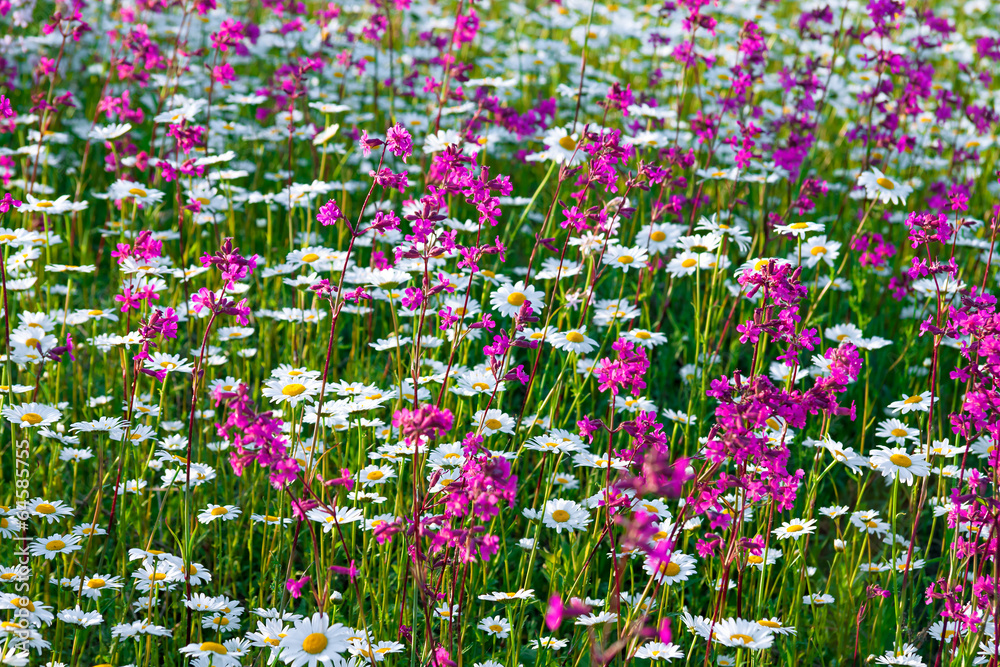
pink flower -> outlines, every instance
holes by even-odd
[[[289,578],[286,582],[286,588],[293,599],[299,599],[302,594],[302,589],[307,585],[310,580],[310,576],[304,576],[299,579]]]
[[[386,144],[389,151],[394,155],[401,158],[404,162],[412,153],[413,144],[411,134],[400,124],[398,123],[387,130]]]

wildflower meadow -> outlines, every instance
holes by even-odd
[[[1000,221],[1000,4],[989,0],[631,0],[0,0],[0,378],[0,664],[12,667],[372,667],[999,666],[1000,311],[996,303]]]

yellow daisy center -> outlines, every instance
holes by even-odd
[[[497,419],[489,419],[485,421],[484,426],[492,430],[499,430],[502,426],[502,422]]]
[[[26,422],[31,425],[36,425],[43,421],[43,418],[39,414],[31,412],[32,413],[26,413],[21,416],[21,421]]]
[[[556,510],[552,513],[552,519],[559,523],[563,523],[567,522],[570,518],[570,514],[565,510],[560,509]]]
[[[650,235],[651,240],[655,242],[661,242],[665,240],[666,236],[665,232],[657,230],[658,231],[653,231]]]
[[[520,307],[526,300],[526,295],[520,292],[513,292],[507,296],[507,300],[508,304],[516,307]]]
[[[210,514],[213,516],[220,516],[228,513],[228,509],[225,507],[216,507],[210,510]]]
[[[564,149],[568,151],[572,151],[576,149],[577,143],[571,136],[565,136],[559,139],[558,144]]]
[[[796,533],[804,530],[804,526],[797,524],[787,526],[786,531],[788,533]]]
[[[328,645],[328,640],[324,633],[310,633],[304,640],[302,644],[302,650],[312,655],[320,654]]]
[[[303,385],[298,383],[294,383],[286,386],[282,389],[282,394],[286,396],[292,397],[297,396],[301,394],[306,391],[306,387]]]
[[[892,181],[884,177],[880,177],[876,179],[876,183],[882,187],[889,190],[894,190],[895,185]]]
[[[52,514],[56,512],[56,508],[52,504],[48,503],[40,503],[35,509],[35,511],[41,514]]]
[[[66,543],[61,540],[52,540],[46,543],[46,549],[50,551],[58,551],[63,549],[66,547]]]
[[[905,468],[909,468],[912,464],[911,459],[905,455],[901,454],[894,454],[889,457],[889,459],[894,465]]]
[[[660,572],[665,576],[670,577],[677,576],[681,570],[680,566],[676,563],[672,562],[666,563],[661,563],[659,567]]]
[[[202,651],[207,651],[223,655],[227,655],[228,651],[225,646],[215,642],[203,642],[199,648]]]

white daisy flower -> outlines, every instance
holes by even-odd
[[[490,301],[493,309],[498,311],[502,316],[513,317],[518,313],[524,303],[529,303],[534,313],[538,315],[544,308],[544,293],[531,286],[526,286],[522,280],[513,284],[504,285],[490,295]]]
[[[890,178],[877,168],[872,167],[870,171],[863,172],[858,179],[858,184],[864,188],[868,198],[881,200],[883,204],[893,203],[894,204],[905,203],[907,197],[912,191],[911,187],[903,183],[898,182]]]

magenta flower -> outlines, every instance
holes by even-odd
[[[18,208],[22,205],[22,201],[14,199],[8,191],[0,200],[0,212],[7,213],[12,208]]]
[[[317,219],[322,226],[329,226],[335,224],[343,215],[338,205],[335,200],[331,199],[317,211]]]
[[[412,410],[404,408],[396,411],[393,415],[392,424],[398,429],[401,436],[410,444],[422,444],[423,439],[433,440],[447,432],[452,428],[454,420],[450,411],[428,404],[423,404]]]
[[[389,151],[394,155],[401,158],[405,162],[408,157],[412,154],[413,145],[411,135],[401,124],[397,123],[387,130],[386,137],[386,145]]]
[[[307,585],[310,580],[310,576],[304,576],[299,579],[289,578],[286,582],[286,589],[290,594],[293,599],[299,599],[302,594],[302,589]]]

